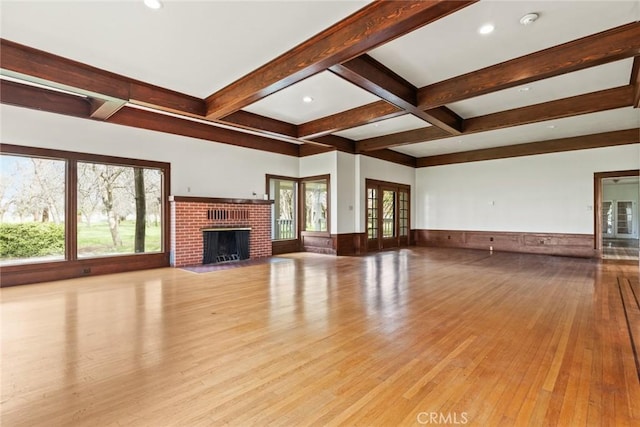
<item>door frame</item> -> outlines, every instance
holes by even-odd
[[[602,258],[602,191],[603,193],[602,182],[603,178],[611,178],[635,176],[640,176],[640,169],[634,169],[634,170],[599,172],[594,173],[594,203],[593,207],[594,215],[594,249],[596,250],[598,258]]]
[[[365,181],[364,207],[365,205],[365,226],[366,246],[369,251],[374,251],[386,249],[395,249],[400,247],[409,246],[410,242],[411,218],[411,186],[406,184],[396,183],[366,178]],[[397,235],[391,239],[383,237],[383,217],[382,213],[383,199],[383,191],[394,191],[396,195],[394,210],[394,227]],[[369,188],[375,188],[377,192],[378,206],[378,215],[377,219],[378,225],[378,235],[377,239],[369,239],[368,234],[368,192]],[[400,192],[407,192],[407,236],[400,236]],[[377,243],[372,242],[377,241]]]

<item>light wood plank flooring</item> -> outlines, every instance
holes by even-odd
[[[334,425],[391,426],[459,424],[486,426],[640,425],[640,379],[633,345],[640,342],[638,267],[567,258],[448,249],[413,248],[358,257],[337,257],[308,254],[287,255],[283,261],[201,274],[170,268],[9,288],[1,290],[2,385],[1,426],[230,426],[271,425],[281,426]]]

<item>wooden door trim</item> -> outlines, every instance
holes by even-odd
[[[640,176],[640,169],[636,169],[634,170],[599,172],[594,173],[594,249],[596,250],[598,258],[602,258],[602,179],[605,178],[626,177],[631,176]]]
[[[392,249],[401,247],[402,239],[400,235],[399,214],[399,192],[406,192],[408,196],[408,211],[407,215],[408,226],[407,245],[410,244],[411,217],[410,213],[411,205],[411,186],[406,184],[385,181],[373,179],[365,178],[365,192],[364,196],[365,202],[365,210],[368,210],[368,189],[373,188],[377,189],[379,203],[377,209],[379,209],[377,221],[378,223],[378,234],[377,243],[374,249],[370,244],[373,240],[368,238],[368,213],[365,217],[365,226],[366,246],[371,251],[387,249]],[[383,217],[381,214],[382,200],[382,193],[385,189],[394,191],[396,194],[396,200],[394,220],[395,224],[396,236],[392,239],[383,239]],[[396,245],[392,248],[384,248],[384,240],[390,241],[395,240]]]

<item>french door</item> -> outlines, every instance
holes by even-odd
[[[602,221],[603,219],[602,229],[603,237],[616,238],[631,238],[637,236],[637,230],[634,230],[634,201],[602,201]]]
[[[410,187],[405,185],[372,180],[366,180],[367,230],[367,246],[370,251],[408,246],[409,242],[410,220]]]

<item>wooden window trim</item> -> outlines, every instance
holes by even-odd
[[[273,196],[270,191],[270,181],[273,179],[281,180],[285,180],[295,182],[296,187],[297,201],[297,205],[300,205],[299,198],[300,200],[300,184],[301,180],[300,178],[284,176],[280,175],[266,174],[265,194],[267,194],[269,199]],[[300,240],[301,225],[300,224],[300,211],[299,206],[296,206],[297,210],[296,214],[298,215],[296,223],[296,238],[292,239],[286,239],[272,240],[272,248],[275,244],[276,247],[281,246],[287,246],[292,244],[292,242],[299,242]],[[273,218],[270,219],[273,221]]]
[[[302,195],[304,192],[304,186],[305,182],[310,182],[315,181],[326,180],[327,192],[327,208],[326,231],[320,231],[306,230],[306,213],[304,199],[299,205],[301,217],[300,226],[300,233],[303,233],[308,236],[319,236],[326,237],[331,235],[331,187],[330,174],[325,174],[323,175],[317,175],[300,178],[300,189],[301,199],[303,199]]]
[[[0,144],[0,154],[61,160],[65,161],[65,260],[50,262],[36,262],[6,265],[1,268],[3,273],[0,277],[0,287],[54,280],[58,280],[95,274],[102,274],[169,266],[170,236],[170,209],[168,201],[169,197],[171,172],[170,163],[70,151],[5,144]],[[162,190],[163,206],[161,212],[161,219],[163,226],[162,248],[160,252],[151,253],[123,254],[77,259],[77,162],[88,162],[112,164],[123,166],[159,169],[163,172]]]

